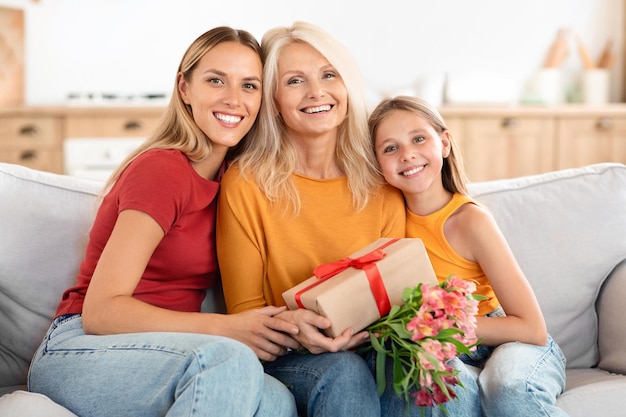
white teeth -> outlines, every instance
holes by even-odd
[[[421,166],[407,171],[402,172],[402,175],[407,176],[409,176],[421,171],[425,167]]]
[[[331,107],[330,105],[323,105],[325,106],[321,106],[309,108],[304,109],[304,112],[309,114],[322,112],[329,111],[330,111]]]
[[[219,120],[223,121],[223,122],[231,124],[235,124],[241,121],[244,118],[235,116],[222,114],[220,113],[215,113],[215,117]]]

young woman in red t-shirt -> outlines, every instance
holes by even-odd
[[[75,285],[64,293],[54,321],[32,362],[29,378],[29,390],[45,394],[80,416],[101,416],[295,416],[294,398],[283,385],[265,374],[258,359],[271,360],[299,346],[288,334],[297,332],[297,327],[275,317],[284,308],[268,307],[233,315],[200,313],[204,293],[218,277],[214,232],[217,194],[222,173],[235,148],[254,125],[261,104],[262,56],[257,40],[247,32],[220,26],[207,32],[194,41],[184,55],[178,70],[172,98],[160,126],[152,136],[122,163],[107,182]]]

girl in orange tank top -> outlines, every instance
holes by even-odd
[[[474,353],[460,357],[463,362],[481,368],[478,384],[484,416],[566,416],[567,414],[556,406],[556,399],[565,387],[565,358],[555,341],[548,334],[544,318],[534,293],[495,220],[486,208],[472,200],[468,195],[466,186],[467,182],[459,152],[451,134],[437,110],[426,102],[415,97],[402,96],[383,100],[370,115],[369,126],[377,159],[386,181],[402,191],[406,202],[407,236],[423,240],[438,278],[442,280],[450,274],[476,281],[477,292],[486,297],[479,307],[476,333],[482,343]]]

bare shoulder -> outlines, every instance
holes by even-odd
[[[448,221],[455,229],[458,228],[463,231],[467,232],[473,230],[484,230],[484,228],[495,226],[495,221],[492,215],[485,207],[472,203],[467,203],[458,208],[450,217]]]
[[[483,207],[472,203],[468,203],[461,206],[450,216],[444,225],[444,233],[448,242],[455,251],[462,257],[470,261],[477,262],[483,249],[489,246],[489,242],[493,242],[499,233],[496,223],[489,211]]]

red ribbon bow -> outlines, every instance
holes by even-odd
[[[300,308],[305,308],[300,298],[303,293],[351,267],[363,270],[369,282],[372,293],[374,297],[381,317],[387,314],[391,308],[389,298],[379,271],[375,263],[384,258],[385,254],[382,250],[399,239],[392,239],[380,247],[368,253],[357,258],[352,258],[348,257],[337,261],[320,265],[314,269],[313,274],[319,279],[310,285],[302,289],[295,294],[295,301]]]
[[[352,258],[348,257],[337,261],[320,265],[313,270],[313,275],[320,279],[324,280],[336,275],[351,267],[359,269],[365,269],[367,265],[371,264],[384,258],[385,254],[380,248],[357,258]]]

